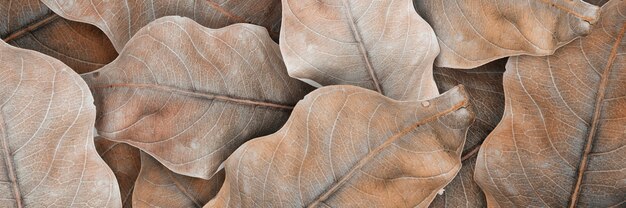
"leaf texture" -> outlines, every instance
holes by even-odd
[[[59,17],[38,0],[0,0],[0,37],[6,42],[12,45],[19,47],[38,51],[60,60],[73,69],[80,73],[91,71],[101,67],[115,59],[117,53],[104,33],[97,28],[91,25],[67,20]]]
[[[433,26],[441,48],[441,53],[435,61],[435,66],[455,68],[473,68],[503,57],[518,55],[550,55],[558,48],[581,36],[588,34],[592,24],[597,21],[599,8],[579,0],[529,0],[525,1],[511,0],[442,0],[438,1],[430,0],[414,0],[417,11]]]
[[[142,152],[142,166],[139,178],[135,184],[136,188],[133,194],[133,207],[139,208],[144,207],[201,207],[216,195],[220,188],[224,180],[224,171],[219,172],[209,180],[202,179],[183,176],[172,172],[160,164],[155,159]]]
[[[575,41],[558,50],[554,55],[543,57],[520,56],[509,58],[504,78],[506,104],[504,118],[483,144],[477,160],[475,178],[486,194],[489,207],[535,206],[556,207],[624,207],[626,192],[626,136],[626,47],[626,0],[612,0],[603,6],[600,20],[589,36]]]
[[[0,205],[11,207],[41,207],[45,206],[62,207],[121,207],[118,185],[112,172],[99,157],[94,146],[93,128],[96,111],[88,88],[78,75],[60,61],[36,52],[17,48],[0,41],[0,82],[2,86],[0,90]]]
[[[83,75],[94,94],[98,111],[96,126],[100,135],[114,141],[127,143],[140,149],[149,154],[174,172],[189,176],[208,179],[217,171],[219,165],[240,145],[249,139],[273,133],[286,121],[295,103],[311,90],[310,86],[288,76],[277,44],[272,41],[264,28],[248,24],[238,24],[219,29],[205,28],[190,19],[181,17],[165,17],[152,22],[133,37],[116,60],[94,73]]]
[[[119,53],[135,33],[149,23],[161,17],[174,15],[188,17],[207,27],[214,28],[219,28],[238,23],[251,23],[267,27],[273,37],[278,37],[281,10],[280,0],[184,0],[180,1],[162,0],[140,1],[118,0],[101,1],[97,0],[40,0],[60,15],[71,20],[92,24],[101,29],[110,38]]]
[[[461,159],[462,165],[460,172],[451,183],[446,186],[444,193],[436,197],[430,207],[466,207],[470,208],[481,207],[486,207],[486,202],[485,197],[480,188],[473,179],[474,168],[478,151],[483,141],[501,120],[504,109],[504,95],[502,83],[502,76],[505,70],[505,65],[508,59],[501,59],[471,70],[463,70],[447,68],[441,68],[435,67],[434,76],[440,92],[445,92],[460,84],[464,85],[469,97],[470,109],[475,112],[476,119],[470,127],[467,136]]]
[[[416,102],[403,102],[392,100],[373,91],[349,85],[340,85],[320,88],[306,96],[295,108],[286,124],[276,133],[249,141],[243,145],[225,162],[226,180],[218,195],[205,207],[420,207],[427,207],[439,190],[451,181],[461,167],[460,158],[466,132],[473,119],[472,113],[466,109],[468,103],[467,96],[462,88],[455,88],[437,98]]]
[[[114,142],[98,136],[95,140],[96,149],[102,158],[112,170],[116,178],[120,188],[120,193],[122,201],[122,205],[124,208],[128,208],[132,207],[132,195],[135,183],[137,179],[141,165],[140,151],[136,148],[123,143]]]
[[[439,52],[439,47],[433,30],[415,11],[410,0],[391,1],[353,0],[320,1],[308,0],[283,0],[283,17],[280,45],[290,76],[303,80],[318,86],[323,85],[348,84],[375,90],[393,99],[414,101],[431,98],[438,95],[432,72],[433,61]]]

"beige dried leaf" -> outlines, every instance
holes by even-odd
[[[626,110],[626,37],[626,0],[613,0],[603,5],[600,20],[589,36],[576,40],[560,49],[553,55],[545,57],[520,56],[510,58],[504,76],[504,85],[506,102],[504,118],[485,141],[479,153],[476,166],[475,179],[485,192],[490,207],[534,206],[539,207],[623,207],[626,194]]]
[[[295,108],[286,124],[276,133],[249,141],[240,147],[225,163],[226,181],[215,199],[208,203],[206,207],[427,207],[439,191],[454,178],[461,166],[460,158],[465,135],[474,116],[466,108],[468,103],[467,96],[462,88],[455,88],[432,100],[405,102],[392,100],[374,91],[347,85],[320,88],[306,96]]]
[[[189,176],[208,179],[217,171],[220,164],[240,145],[252,138],[269,134],[280,128],[287,118],[295,103],[311,90],[308,85],[288,76],[277,45],[271,39],[263,27],[247,24],[238,24],[219,29],[205,28],[190,19],[181,17],[164,17],[153,22],[138,32],[128,43],[118,58],[110,64],[93,73],[83,75],[94,94],[98,111],[96,126],[100,135],[114,141],[127,143],[149,154],[174,172]]]
[[[440,50],[433,29],[415,11],[410,0],[385,0],[381,1],[365,0],[343,0],[325,1],[303,0],[283,0],[283,15],[280,45],[290,76],[321,85],[349,84],[375,90],[393,99],[413,101],[432,98],[439,94],[433,78],[432,70],[433,62]]]
[[[46,206],[65,207],[120,207],[121,203],[118,185],[112,172],[97,154],[93,140],[93,128],[96,110],[93,104],[93,99],[86,84],[74,71],[58,60],[34,51],[16,48],[0,41],[0,110],[0,206],[17,207],[42,207]]]
[[[598,18],[599,8],[580,0],[530,0],[526,1],[512,0],[442,0],[438,1],[430,0],[414,0],[415,6],[419,14],[432,25],[438,38],[441,51],[435,62],[435,66],[467,69],[474,68],[500,58],[505,57],[525,54],[538,56],[552,54],[555,50],[577,38],[588,34],[591,28],[591,24],[596,22]]]

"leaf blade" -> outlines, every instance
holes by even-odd
[[[290,76],[303,80],[311,80],[320,85],[348,84],[374,90],[394,99],[401,100],[418,100],[431,98],[438,95],[435,83],[432,77],[432,64],[439,51],[435,35],[432,29],[413,9],[411,1],[362,1],[346,0],[330,2],[282,0],[283,14],[281,40],[280,45]]]
[[[439,190],[452,179],[460,167],[460,157],[464,135],[473,117],[465,108],[467,101],[463,90],[457,88],[435,99],[419,102],[400,102],[391,100],[375,92],[352,86],[331,86],[317,89],[298,104],[284,127],[276,133],[249,141],[237,150],[225,163],[226,181],[217,197],[204,207],[259,206],[349,206],[378,206],[427,207]],[[439,160],[440,166],[429,169],[425,164],[433,164],[431,160]],[[362,120],[371,116],[376,116],[368,124]],[[262,173],[266,176],[250,177],[252,173]],[[395,118],[397,127],[388,121]],[[384,182],[391,184],[383,187]],[[414,187],[421,187],[416,192]],[[362,103],[363,98],[369,102]]]
[[[220,29],[205,28],[187,18],[171,16],[156,20],[138,32],[128,43],[118,59],[100,70],[83,76],[94,93],[98,109],[97,129],[100,135],[115,141],[128,143],[149,154],[174,172],[184,175],[206,179],[210,179],[224,159],[242,143],[254,137],[268,134],[279,128],[286,119],[293,105],[311,89],[308,85],[288,77],[277,46],[262,27],[245,24],[238,24]]]
[[[619,183],[620,178],[624,178],[623,165],[619,163],[624,144],[623,133],[618,130],[626,124],[620,118],[624,116],[619,110],[624,105],[619,98],[624,94],[622,71],[625,59],[617,51],[623,51],[626,42],[622,39],[626,20],[623,15],[626,5],[623,1],[611,1],[603,6],[602,16],[597,26],[590,35],[575,41],[560,49],[553,55],[546,57],[533,57],[523,56],[511,58],[508,63],[504,81],[507,102],[504,119],[485,142],[478,156],[476,179],[485,192],[490,206],[505,206],[524,203],[537,205],[562,206],[604,206],[621,205],[626,190]],[[519,175],[518,182],[509,186],[504,184],[508,179],[497,179],[502,174]],[[512,198],[510,190],[520,190],[517,194],[527,196],[528,200]],[[509,170],[504,171],[496,166],[508,163]],[[526,115],[524,120],[515,120],[515,115]],[[612,50],[606,50],[604,46],[612,46]],[[529,133],[522,134],[518,132],[522,129]],[[545,98],[554,98],[554,104]],[[544,148],[544,152],[532,151]],[[510,140],[501,144],[502,140]]]
[[[433,27],[438,38],[441,49],[441,53],[435,61],[435,65],[441,67],[470,69],[504,57],[520,55],[528,55],[539,56],[552,54],[555,50],[577,38],[589,33],[592,24],[596,22],[598,18],[599,8],[580,0],[536,0],[524,2],[514,1],[484,1],[480,0],[460,1],[414,1],[417,10]]]
[[[93,125],[95,117],[95,109],[92,98],[85,83],[69,68],[60,61],[36,52],[16,48],[0,41],[0,60],[3,64],[0,68],[0,78],[3,86],[0,91],[0,126],[0,139],[3,144],[0,167],[0,180],[9,182],[0,184],[1,197],[14,206],[44,206],[51,205],[67,207],[72,206],[121,206],[118,185],[112,172],[99,157],[95,149],[93,139]]]

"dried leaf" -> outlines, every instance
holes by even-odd
[[[0,90],[0,199],[2,206],[17,207],[41,207],[45,206],[62,207],[117,207],[121,206],[118,185],[112,172],[99,157],[94,146],[93,127],[96,113],[92,98],[86,85],[75,72],[59,61],[39,53],[14,47],[0,41],[0,82],[2,86]]]
[[[118,182],[120,189],[120,193],[122,197],[122,205],[126,208],[130,208],[132,204],[132,195],[135,183],[137,179],[141,165],[140,151],[138,149],[123,143],[114,142],[101,137],[96,137],[95,140],[96,149],[100,155],[111,169],[112,169]]]
[[[311,90],[309,86],[288,76],[277,44],[271,40],[264,28],[248,24],[238,24],[216,30],[205,28],[188,18],[174,17],[164,17],[153,22],[138,32],[129,42],[116,60],[94,73],[83,75],[94,94],[98,111],[96,126],[100,135],[112,140],[130,144],[148,153],[171,170],[184,175],[208,179],[217,171],[219,165],[240,145],[252,138],[269,134],[280,128],[287,118],[295,103]]]
[[[117,55],[117,53],[104,33],[97,28],[87,24],[70,21],[59,17],[38,0],[7,1],[0,3],[0,37],[6,42],[12,45],[19,47],[38,51],[58,59],[66,64],[76,71],[80,73],[91,71],[101,67],[113,60]]]
[[[475,178],[486,194],[488,203],[492,207],[534,206],[539,207],[594,207],[623,207],[626,194],[626,110],[626,40],[624,36],[626,29],[626,0],[613,0],[603,6],[601,19],[589,36],[575,41],[558,50],[554,55],[543,57],[520,56],[510,58],[504,76],[504,85],[506,101],[505,114],[502,121],[484,142],[477,159]]]
[[[187,177],[172,172],[160,164],[154,159],[143,152],[141,155],[142,160],[142,164],[140,176],[135,184],[136,188],[133,194],[133,207],[201,207],[216,195],[224,180],[224,171],[221,171],[209,180]]]
[[[459,173],[452,182],[445,187],[445,192],[441,195],[437,196],[430,207],[466,207],[470,208],[481,207],[486,207],[486,202],[485,197],[473,178],[476,156],[479,148],[483,141],[495,127],[501,119],[504,109],[504,95],[502,83],[502,77],[507,59],[501,59],[471,70],[464,70],[435,67],[434,76],[440,92],[444,92],[460,84],[464,85],[469,97],[470,109],[476,113],[476,118],[474,123],[470,127],[467,135],[462,157],[462,167]]]
[[[329,1],[299,0],[283,0],[283,15],[281,39],[281,48],[290,76],[322,85],[349,84],[375,90],[393,99],[413,101],[435,97],[438,93],[432,74],[432,64],[440,49],[433,30],[415,11],[410,0],[391,1],[353,0]]]
[[[162,0],[140,1],[116,0],[103,1],[95,0],[41,0],[58,14],[68,19],[92,24],[101,29],[112,41],[119,53],[135,33],[149,23],[161,17],[173,15],[188,17],[207,27],[214,28],[219,28],[236,23],[252,23],[266,27],[271,33],[273,37],[277,37],[280,24],[280,0],[186,0],[180,1]]]
[[[432,100],[413,102],[403,102],[392,100],[373,91],[346,85],[320,88],[306,96],[304,100],[298,103],[286,124],[277,132],[271,135],[255,139],[242,145],[225,163],[226,180],[218,195],[205,207],[416,207],[427,207],[439,190],[451,181],[461,167],[460,158],[465,135],[474,116],[466,108],[467,96],[462,88],[455,88]]]
[[[530,55],[550,55],[558,48],[581,36],[588,34],[592,23],[596,22],[599,10],[596,6],[591,5],[580,0],[530,0],[526,1],[510,0],[495,1],[491,0],[449,0],[445,1],[419,0],[413,0],[419,13],[432,25],[438,38],[441,49],[441,53],[435,61],[435,66],[455,68],[473,68],[503,57],[525,54]]]

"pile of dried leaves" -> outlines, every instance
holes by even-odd
[[[0,207],[418,207],[626,207],[626,1],[536,0],[235,0],[0,0],[0,159]]]

